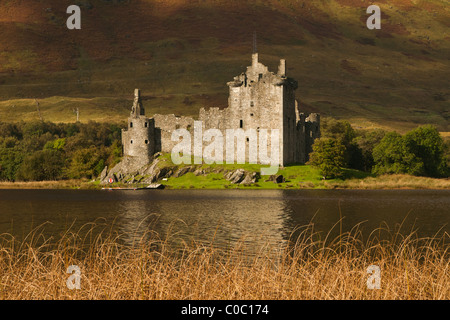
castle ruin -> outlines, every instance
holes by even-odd
[[[240,129],[244,130],[253,129],[257,132],[263,129],[270,130],[277,129],[279,133],[279,164],[283,166],[288,164],[305,163],[308,159],[308,155],[311,151],[314,140],[320,136],[320,115],[315,113],[308,115],[299,112],[295,94],[298,84],[294,79],[288,77],[286,73],[286,61],[281,59],[277,73],[270,72],[266,66],[259,62],[257,53],[253,53],[252,58],[252,63],[245,72],[235,77],[233,81],[227,83],[229,91],[228,107],[224,109],[214,108],[207,109],[200,108],[198,120],[202,122],[203,130],[212,129],[218,129],[224,133],[228,129]],[[195,119],[188,117],[178,117],[172,114],[166,115],[155,114],[152,118],[146,118],[139,91],[137,88],[131,113],[128,119],[128,128],[122,131],[122,139],[124,155],[124,159],[136,167],[144,166],[151,162],[155,153],[159,152],[170,153],[178,141],[172,141],[172,134],[174,130],[185,129],[192,132]],[[266,149],[270,151],[270,140]],[[247,145],[250,140],[247,136]]]

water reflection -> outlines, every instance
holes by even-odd
[[[343,232],[348,231],[357,224],[364,221],[363,228],[367,234],[385,222],[392,228],[404,221],[401,231],[408,232],[413,228],[418,230],[419,236],[433,236],[437,231],[450,233],[450,190],[261,190],[179,190],[105,191],[49,190],[0,190],[0,233],[8,232],[18,237],[25,235],[35,226],[47,222],[46,231],[51,235],[60,234],[73,224],[72,230],[102,218],[106,224],[112,224],[123,237],[124,243],[131,244],[142,238],[148,239],[151,232],[158,233],[163,239],[170,235],[170,241],[179,244],[183,242],[213,242],[218,246],[232,246],[239,241],[256,248],[268,243],[282,245],[290,237],[293,230],[298,226],[303,226],[313,222],[316,231],[326,233],[342,218]],[[338,232],[340,226],[333,231]]]
[[[213,242],[216,246],[227,247],[233,246],[238,242],[244,244],[248,247],[258,247],[257,244],[263,244],[282,245],[288,236],[287,232],[289,228],[291,216],[287,203],[283,197],[283,192],[278,190],[256,194],[251,191],[240,191],[224,193],[220,190],[190,193],[186,199],[186,192],[173,191],[171,200],[150,197],[146,200],[125,201],[120,204],[121,212],[118,224],[121,231],[128,235],[125,240],[130,244],[139,239],[149,236],[148,232],[153,230],[175,242]],[[145,192],[141,195],[145,198]]]

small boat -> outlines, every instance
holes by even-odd
[[[149,185],[143,189],[163,189],[166,187],[162,184],[151,184]]]
[[[145,187],[118,187],[102,188],[102,190],[112,190],[110,191],[119,190],[138,190],[157,189],[164,189],[165,186],[161,184],[151,184]]]

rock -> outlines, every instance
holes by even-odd
[[[220,173],[224,171],[223,168],[215,168],[217,169],[213,169],[212,172],[215,173]]]
[[[192,167],[188,166],[184,167],[183,167],[176,171],[173,175],[173,177],[177,178],[182,176],[192,171]]]
[[[146,184],[152,184],[153,182],[153,176],[148,176],[150,177],[147,177],[141,180],[140,182]]]
[[[141,173],[141,175],[146,176],[150,176],[154,174],[157,166],[160,161],[160,159],[155,159],[148,168]]]
[[[194,175],[196,176],[200,176],[205,174],[205,170],[203,169],[198,169],[194,171]]]
[[[268,181],[271,181],[278,184],[286,182],[285,181],[285,177],[284,179],[283,175],[274,175],[270,176]]]
[[[236,171],[232,172],[232,173],[227,180],[228,180],[233,184],[239,184],[245,177],[245,170],[243,169],[237,169]]]
[[[258,180],[259,176],[256,172],[252,172],[247,174],[244,179],[240,184],[244,184],[243,185],[256,183]]]
[[[232,171],[227,172],[225,175],[224,173],[224,177],[226,180],[230,180],[230,178],[234,172]]]
[[[163,178],[169,177],[173,174],[173,170],[169,167],[165,167],[163,168],[157,169],[154,175],[153,176],[152,182],[155,182]]]
[[[105,166],[105,167],[101,173],[99,177],[99,179],[101,182],[104,181],[107,176],[108,170],[108,166]]]

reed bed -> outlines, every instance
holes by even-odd
[[[99,187],[91,183],[86,179],[73,179],[69,180],[60,180],[56,181],[56,180],[51,181],[49,180],[45,181],[17,182],[0,182],[0,189],[98,189]]]
[[[209,242],[172,242],[174,236],[162,238],[156,234],[149,233],[133,243],[124,243],[121,235],[106,229],[99,232],[92,226],[73,232],[67,231],[57,239],[45,237],[42,228],[37,228],[21,241],[8,234],[0,235],[0,299],[177,299],[250,299],[288,300],[313,299],[450,299],[449,266],[449,236],[446,232],[432,238],[419,238],[414,231],[406,235],[382,226],[364,238],[359,224],[348,232],[340,232],[337,237],[331,238],[331,232],[325,234],[314,231],[314,225],[310,224],[294,231],[291,239],[281,246],[270,244],[251,249],[242,241],[226,247],[216,245],[214,239]],[[381,290],[367,289],[367,269],[372,264],[381,268]],[[69,290],[66,283],[70,275],[65,272],[70,265],[78,265],[81,270],[80,290]]]
[[[393,175],[383,175],[376,177],[369,177],[362,179],[348,179],[341,182],[329,182],[325,181],[325,188],[337,188],[360,189],[438,189],[450,189],[450,178],[440,178],[418,177],[409,175],[395,174]]]

